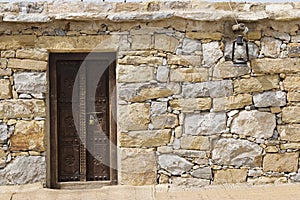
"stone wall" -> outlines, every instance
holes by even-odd
[[[45,180],[45,150],[47,145],[45,138],[46,103],[45,96],[48,90],[48,84],[46,79],[48,52],[101,51],[113,50],[118,52],[117,69],[117,112],[119,159],[119,184],[134,185],[157,184],[171,184],[177,186],[197,186],[227,183],[276,183],[300,181],[299,164],[300,135],[299,131],[300,123],[300,3],[278,4],[233,4],[234,15],[227,3],[183,2],[177,1],[133,3],[68,3],[55,1],[24,4],[5,3],[0,5],[2,12],[0,47],[1,55],[0,78],[0,184],[21,184]],[[234,23],[234,16],[249,28],[248,36],[251,61],[247,66],[234,66],[231,61],[231,43],[236,37],[231,28]],[[77,12],[78,7],[82,8],[82,13]]]

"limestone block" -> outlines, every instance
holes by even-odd
[[[213,109],[215,112],[222,111],[230,110],[239,109],[252,104],[252,95],[248,94],[239,94],[239,95],[224,97],[218,98],[214,98],[213,101]]]
[[[286,183],[288,182],[287,177],[260,177],[258,178],[253,179],[249,178],[248,178],[247,182],[251,184],[257,185],[258,184],[272,184],[276,183],[274,184]]]
[[[13,50],[9,50],[5,51],[1,51],[1,57],[6,58],[14,58],[16,54],[17,53]]]
[[[203,112],[205,113],[189,113],[185,115],[184,122],[184,133],[188,135],[211,135],[221,133],[226,130],[226,113],[222,112],[214,113],[208,113]]]
[[[215,41],[214,42],[210,42],[208,43],[202,44],[203,52],[203,64],[207,66],[211,66],[215,64],[223,55],[223,53],[220,48],[219,42]]]
[[[264,172],[268,171],[279,172],[295,172],[298,170],[298,166],[299,152],[295,152],[291,153],[287,153],[269,154],[269,153],[264,156],[263,163],[263,170]]]
[[[154,79],[154,68],[152,67],[140,67],[129,65],[120,65],[116,68],[118,69],[117,75],[118,73],[118,82],[135,83],[144,82],[148,82]]]
[[[204,167],[202,168],[201,168],[194,170],[191,174],[193,177],[203,179],[208,179],[208,180],[212,179],[212,172],[211,167]]]
[[[300,131],[299,133],[300,128],[300,124],[288,124],[286,125],[278,125],[277,128],[278,131],[280,136],[280,139],[283,140],[294,142],[300,142]]]
[[[161,114],[163,115],[152,116],[151,118],[151,122],[154,128],[155,129],[172,128],[173,128],[178,125],[178,119],[177,115],[173,114]]]
[[[9,79],[0,79],[0,89],[1,87],[0,94],[0,99],[8,99],[12,97],[12,91],[10,81]]]
[[[40,49],[20,49],[16,51],[16,58],[29,59],[35,60],[46,61],[48,60],[48,55],[47,51]]]
[[[157,130],[137,131],[131,131],[127,133],[121,133],[119,137],[120,146],[123,147],[156,147],[166,145],[170,142],[171,134],[171,130],[169,129],[165,129],[163,130]]]
[[[162,34],[155,34],[154,37],[155,39],[154,48],[158,50],[161,50],[175,53],[175,51],[179,44],[179,41],[174,37]]]
[[[264,37],[261,41],[262,47],[262,51],[266,57],[271,57],[275,58],[279,56],[280,52],[280,47],[282,43],[282,41],[277,39],[275,39],[271,37]]]
[[[247,38],[250,40],[260,40],[261,38],[261,32],[259,31],[252,31],[248,32]]]
[[[300,123],[300,107],[292,106],[288,107],[284,107],[282,110],[282,121],[286,123]]]
[[[205,32],[187,32],[186,35],[187,38],[195,39],[200,40],[208,39],[213,40],[221,40],[223,36],[223,34],[219,32],[211,32],[213,33]]]
[[[15,151],[25,151],[32,150],[41,152],[45,151],[43,139],[44,141],[44,121],[17,121],[16,125],[15,126],[14,134],[10,137],[11,147],[10,145],[10,150]]]
[[[198,110],[209,110],[211,107],[211,99],[209,98],[189,98],[185,99],[178,99],[169,101],[169,103],[172,109],[175,110],[180,110],[183,112],[192,112]]]
[[[274,130],[276,126],[276,120],[275,115],[267,112],[262,112],[255,110],[251,110],[253,111],[241,111],[238,115],[238,116],[233,119],[231,128],[231,132],[234,133],[245,136],[249,136],[257,138],[268,138],[272,137]]]
[[[1,69],[1,66],[0,69],[0,76],[11,76],[12,72],[12,70],[8,68],[6,69]]]
[[[296,35],[291,37],[291,42],[295,43],[299,43],[300,41],[300,35]]]
[[[263,173],[264,172],[260,169],[249,169],[248,172],[248,176],[253,177],[260,177]]]
[[[300,143],[284,143],[286,144],[281,144],[280,147],[280,149],[284,150],[291,149],[300,149]]]
[[[30,93],[35,94],[42,93],[46,93],[47,89],[46,74],[45,72],[16,72],[14,75],[14,80],[15,86],[14,84],[15,90],[19,93]]]
[[[214,67],[213,76],[215,78],[223,78],[221,79],[228,78],[232,78],[239,77],[244,75],[249,74],[250,70],[248,66],[234,66],[232,62],[230,61],[228,62],[220,62]]]
[[[0,68],[2,69],[6,69],[7,68],[8,60],[5,58],[0,58]]]
[[[150,106],[149,104],[141,103],[132,103],[134,104],[126,105],[119,105],[118,108],[118,126],[120,130],[146,130],[148,129],[148,125],[150,122]]]
[[[185,187],[183,188],[190,187],[197,187],[206,186],[210,184],[210,180],[205,179],[193,178],[188,178],[176,177],[172,177],[172,185],[174,185],[176,187]]]
[[[213,163],[215,163],[219,165],[232,165],[238,167],[244,166],[251,167],[261,167],[262,159],[262,148],[258,145],[247,140],[236,139],[228,138],[223,138],[219,140],[218,140],[215,145],[212,152],[212,159]]]
[[[169,73],[170,69],[167,67],[161,66],[157,68],[156,75],[156,80],[160,82],[167,82],[169,79]]]
[[[115,12],[119,12],[126,11],[128,12],[137,11],[139,10],[140,4],[135,2],[129,2],[126,4],[120,3],[116,3]]]
[[[10,59],[8,62],[8,67],[14,69],[21,69],[30,70],[41,71],[45,71],[47,68],[47,62],[41,61],[32,60],[28,59]]]
[[[200,136],[192,136],[189,135],[181,137],[181,149],[194,150],[209,150],[210,148],[210,142],[208,137]]]
[[[269,91],[267,92],[256,94],[253,96],[253,99],[255,107],[278,107],[285,106],[286,104],[286,93],[281,91],[275,91],[277,92]]]
[[[263,73],[265,74],[269,74],[288,73],[295,73],[300,72],[300,59],[298,58],[283,58],[285,59],[280,58],[274,59],[268,58],[264,58],[262,59],[256,59],[251,61],[251,64],[253,72],[259,74]]]
[[[283,83],[284,87],[285,90],[290,91],[299,91],[300,89],[300,76],[288,76],[284,79]]]
[[[167,171],[173,175],[180,175],[184,173],[189,171],[192,167],[194,165],[182,157],[175,155],[167,154],[163,154],[159,156],[158,157],[158,163],[161,169],[163,169]]]
[[[126,148],[125,148],[121,148],[121,169],[119,170],[120,176],[120,184],[129,185],[151,185],[156,183],[156,178],[157,166],[157,162],[155,154],[155,152],[151,149]]]
[[[181,157],[196,158],[203,159],[207,159],[208,162],[208,160],[206,154],[206,152],[204,151],[188,150],[175,150],[173,151],[175,155],[177,155]]]
[[[151,102],[151,115],[154,115],[165,114],[167,110],[168,105],[167,102]]]
[[[174,93],[171,89],[165,86],[161,86],[151,85],[153,86],[141,88],[138,94],[134,95],[130,100],[130,101],[135,102],[140,102],[144,101],[148,99],[153,99],[167,97],[173,95]]]
[[[152,65],[161,65],[163,61],[163,58],[161,57],[157,57],[149,56],[145,57],[139,56],[125,56],[124,58],[120,59],[118,59],[118,63],[120,64],[129,65],[139,65],[143,64]]]
[[[178,65],[186,67],[191,66],[196,67],[201,66],[201,56],[199,55],[167,55],[167,63],[170,65]]]
[[[219,98],[217,97],[231,96],[233,93],[233,88],[232,81],[230,80],[222,80],[220,81],[212,81],[200,83],[193,83],[183,84],[182,89],[182,93],[184,97],[191,98],[204,97]]]
[[[234,86],[234,91],[237,93],[245,93],[260,92],[275,89],[279,89],[279,77],[276,75],[265,75],[267,76],[253,77],[246,79],[240,79],[234,80],[233,84]]]
[[[26,184],[38,182],[45,182],[46,174],[46,164],[45,157],[41,156],[17,156],[13,161],[8,164],[6,168],[0,170],[0,185],[14,184],[18,185],[19,184]]]
[[[189,55],[195,53],[195,51],[201,51],[202,49],[201,42],[199,40],[195,40],[187,38],[184,38],[183,40],[182,47],[179,49],[177,49],[177,54]]]
[[[232,169],[218,170],[214,172],[214,183],[220,184],[237,183],[241,183],[246,182],[247,174],[247,169],[243,168],[244,169]]]
[[[266,11],[269,12],[276,12],[274,13],[281,11],[286,11],[294,8],[293,7],[291,4],[269,4],[267,5],[266,6]]]
[[[133,50],[150,49],[152,44],[151,41],[151,35],[144,34],[142,35],[134,35],[130,36],[132,37],[132,48]]]
[[[18,118],[37,117],[44,117],[45,115],[45,105],[44,101],[40,100],[8,100],[4,101],[0,101],[0,119],[7,118],[9,119],[14,118]]]
[[[300,57],[300,44],[298,43],[290,43],[288,46],[288,53],[289,57]]]
[[[291,102],[296,102],[300,101],[300,92],[288,92],[287,97],[288,101]]]
[[[0,123],[0,143],[2,144],[7,142],[8,136],[8,128],[7,124],[3,123]]]
[[[1,37],[0,42],[0,49],[3,50],[12,50],[27,47],[31,47],[35,45],[36,37],[35,35],[28,35],[10,36],[5,36],[5,35]]]
[[[175,82],[199,82],[208,81],[209,76],[207,68],[177,68],[175,69],[171,69],[170,74],[170,81]]]

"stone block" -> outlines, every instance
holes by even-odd
[[[207,43],[206,43],[202,45],[203,51],[203,60],[202,64],[209,67],[213,65],[222,57],[223,57],[223,53],[220,48],[219,42],[215,41]]]
[[[194,170],[191,174],[193,177],[203,179],[208,179],[208,180],[212,179],[212,172],[211,167],[204,167],[202,168],[201,168]]]
[[[286,144],[281,144],[280,147],[280,149],[284,150],[291,149],[296,149],[296,150],[300,149],[300,143],[284,143]]]
[[[277,128],[278,131],[280,136],[280,139],[283,140],[294,142],[300,142],[300,131],[299,133],[300,128],[300,124],[288,124],[286,125],[278,125]]]
[[[201,43],[199,40],[195,40],[187,38],[184,38],[182,43],[182,47],[179,49],[177,49],[177,54],[189,55],[195,53],[195,51],[201,52],[202,48]]]
[[[259,31],[252,31],[254,32],[250,31],[252,32],[248,32],[248,34],[247,38],[250,40],[260,40],[261,38],[261,32]]]
[[[190,187],[198,187],[210,185],[210,180],[205,179],[193,178],[174,177],[172,177],[172,185],[174,185],[176,187],[185,187],[183,188]]]
[[[0,123],[0,144],[6,143],[8,138],[8,128],[7,124],[3,123]]]
[[[252,95],[248,94],[239,94],[239,95],[224,97],[218,98],[214,98],[213,101],[213,110],[216,112],[230,110],[239,109],[252,104]]]
[[[171,69],[170,74],[170,81],[175,82],[199,82],[208,81],[209,76],[207,68],[177,68],[175,69]]]
[[[26,47],[31,47],[35,45],[36,37],[35,35],[28,35],[10,36],[5,36],[5,35],[1,37],[0,42],[0,49],[3,50],[13,50]]]
[[[0,66],[0,76],[11,76],[12,74],[12,70],[8,68],[6,69],[2,69]]]
[[[153,126],[154,129],[173,128],[176,128],[174,127],[178,125],[178,119],[177,115],[172,114],[168,113],[169,114],[165,114],[154,116],[151,117],[151,122]]]
[[[137,131],[131,131],[127,133],[121,133],[119,137],[120,146],[123,147],[157,147],[161,146],[166,145],[170,142],[171,134],[171,130],[169,129],[166,129],[162,130],[157,130]]]
[[[167,55],[167,61],[168,65],[178,65],[186,67],[192,66],[193,67],[197,67],[201,66],[201,56],[199,55]]]
[[[8,60],[5,58],[0,58],[0,68],[2,69],[6,69],[8,64]]]
[[[298,168],[298,166],[299,152],[295,152],[291,153],[287,153],[269,154],[269,153],[264,156],[263,163],[263,171],[265,172],[269,171],[278,172],[297,172]]]
[[[152,65],[161,65],[163,62],[163,58],[161,57],[156,57],[150,56],[146,57],[138,56],[125,56],[124,58],[120,59],[118,59],[118,63],[120,64],[129,65],[139,65],[143,64]]]
[[[278,107],[285,106],[286,104],[286,93],[281,91],[269,91],[267,92],[256,94],[253,96],[253,99],[255,107]]]
[[[175,110],[180,110],[183,112],[193,112],[199,110],[209,110],[211,107],[211,99],[209,98],[189,98],[185,99],[177,99],[169,101],[169,103],[172,109]]]
[[[48,56],[49,56],[47,51],[40,49],[20,49],[16,51],[16,58],[27,59],[38,60],[42,61],[46,61],[48,60]]]
[[[222,33],[218,32],[211,32],[213,33],[207,32],[187,32],[186,35],[187,38],[195,39],[200,40],[207,40],[205,39],[213,40],[218,40],[218,41],[222,39],[223,35]]]
[[[288,107],[284,107],[282,110],[282,121],[286,123],[300,123],[300,107],[294,106],[290,106]]]
[[[0,94],[0,99],[8,99],[12,97],[12,90],[11,86],[10,81],[9,79],[0,79],[0,89],[1,87]]]
[[[290,102],[296,102],[300,101],[300,92],[288,92],[287,95],[287,100]]]
[[[300,57],[300,44],[298,43],[290,43],[288,46],[288,56],[291,57]]]
[[[283,58],[285,59],[280,58],[274,59],[268,58],[264,58],[262,59],[255,59],[251,61],[251,64],[253,72],[259,74],[269,74],[288,73],[295,73],[300,72],[300,59],[298,58]]]
[[[10,59],[8,62],[8,67],[14,69],[35,70],[33,71],[46,71],[47,67],[47,62],[41,61],[32,60],[28,59]]]
[[[169,79],[169,73],[170,69],[167,67],[161,66],[157,68],[156,75],[156,80],[160,82],[167,82]]]
[[[132,37],[132,47],[130,47],[134,50],[151,49],[152,44],[151,41],[152,40],[151,37],[153,36],[145,34],[143,35],[134,35],[130,36]]]
[[[280,47],[282,43],[282,41],[277,39],[275,39],[271,37],[263,37],[261,41],[262,47],[262,51],[266,57],[271,57],[275,58],[279,56],[280,52]]]
[[[185,159],[179,156],[171,154],[163,154],[159,156],[158,157],[158,163],[160,167],[160,168],[165,170],[173,175],[180,175],[187,172],[192,169],[193,164]]]
[[[226,127],[226,113],[221,112],[215,113],[209,113],[203,112],[205,113],[189,113],[185,115],[184,122],[184,134],[189,135],[211,135],[221,133],[225,131]]]
[[[45,72],[16,72],[14,75],[14,80],[15,86],[14,84],[15,90],[19,93],[27,93],[27,94],[31,93],[33,94],[46,93],[47,89],[46,74]]]
[[[209,150],[210,148],[210,142],[208,137],[200,136],[192,136],[189,135],[181,137],[181,149],[194,150]]]
[[[262,161],[262,153],[263,149],[258,145],[247,140],[236,139],[228,138],[223,138],[219,140],[218,140],[214,146],[212,153],[212,162],[219,165],[229,165],[237,167],[245,166],[248,167],[261,167]]]
[[[148,82],[154,79],[154,68],[152,67],[140,67],[129,65],[120,65],[117,67],[118,71],[118,82],[135,83],[144,82]]]
[[[247,169],[243,168],[244,169],[232,169],[218,170],[214,172],[214,182],[212,183],[220,184],[237,183],[241,183],[246,182],[247,174]]]
[[[230,61],[228,62],[219,62],[214,68],[213,73],[213,77],[216,78],[223,78],[221,79],[228,78],[234,78],[242,76],[250,73],[250,68],[247,66],[234,66],[232,62]]]
[[[276,126],[276,120],[275,115],[267,112],[262,112],[255,110],[251,110],[253,111],[242,111],[233,119],[231,127],[231,132],[234,133],[244,136],[249,136],[257,138],[271,138],[273,135],[274,130]]]
[[[155,49],[160,50],[176,53],[175,52],[179,44],[179,41],[174,37],[166,35],[160,34],[155,34],[154,37],[155,41],[154,46]]]
[[[1,57],[4,58],[14,58],[16,54],[17,53],[13,50],[9,50],[5,51],[1,51]]]
[[[289,76],[289,75],[284,79],[283,83],[284,87],[285,90],[290,91],[299,91],[300,89],[300,76]]]
[[[286,183],[288,182],[287,177],[260,177],[258,178],[253,178],[255,179],[249,178],[248,177],[247,183],[254,184],[254,185],[263,184],[275,184],[273,183],[277,184]]]
[[[167,97],[173,95],[174,93],[171,88],[166,87],[168,86],[163,86],[151,85],[149,87],[145,87],[141,88],[139,92],[130,99],[130,101],[135,102],[141,102],[149,99],[153,99]]]
[[[240,79],[234,80],[233,84],[234,86],[234,92],[239,93],[244,93],[261,92],[274,89],[279,89],[279,77],[276,75],[265,75],[267,76],[253,77],[246,79]]]
[[[10,137],[11,147],[10,145],[10,150],[15,151],[25,151],[32,150],[40,152],[42,152],[45,150],[44,143],[44,121],[17,121],[16,125],[15,126],[14,134]]]
[[[168,105],[167,102],[152,102],[151,105],[151,115],[156,115],[165,114],[167,110]]]

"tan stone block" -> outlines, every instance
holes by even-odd
[[[37,36],[31,35],[21,35],[17,36],[1,36],[0,41],[0,49],[9,50],[22,48],[26,47],[30,47],[35,45],[36,37]]]
[[[14,58],[16,54],[17,53],[13,50],[9,50],[5,51],[1,51],[1,57],[4,58]]]
[[[176,69],[171,69],[170,74],[170,80],[173,82],[202,82],[207,81],[209,77],[207,68],[178,68]]]
[[[157,130],[137,131],[131,131],[127,133],[121,133],[119,138],[120,144],[120,146],[125,147],[157,147],[161,146],[166,145],[170,142],[171,134],[171,130],[169,129],[165,129],[163,130]]]
[[[11,86],[9,79],[0,79],[0,99],[8,99],[12,97]]]
[[[277,153],[278,152],[278,148],[275,146],[267,146],[269,147],[265,147],[267,148],[265,149],[267,153]]]
[[[284,172],[296,172],[298,169],[298,164],[299,152],[294,152],[292,153],[287,153],[273,154],[269,154],[269,153],[264,156],[263,163],[263,171]]]
[[[249,74],[250,70],[251,69],[247,66],[234,66],[232,62],[231,61],[229,62],[218,63],[214,68],[213,75],[214,78],[230,78],[239,77],[244,75]]]
[[[223,34],[219,32],[209,33],[211,32],[187,32],[186,35],[187,38],[202,40],[204,39],[217,40],[221,40],[223,36]]]
[[[270,108],[271,112],[271,113],[276,114],[276,113],[280,113],[281,112],[281,108],[279,107],[272,107]]]
[[[117,67],[118,73],[118,82],[134,83],[147,82],[148,82],[154,79],[154,68],[152,67],[139,67],[130,65],[126,66],[127,65],[120,65]]]
[[[21,49],[16,51],[16,58],[29,59],[45,61],[49,60],[48,59],[48,55],[47,51],[42,50],[38,49]]]
[[[175,52],[175,51],[179,44],[179,41],[174,37],[162,34],[155,34],[155,39],[154,48],[160,50],[171,52]]]
[[[135,50],[146,49],[150,49],[152,44],[151,41],[151,37],[153,36],[149,35],[146,35],[146,34],[144,35],[132,35],[132,46],[131,48]]]
[[[197,66],[201,66],[201,58],[200,56],[186,55],[168,55],[167,58],[167,63],[170,65],[178,65],[187,67],[190,66],[196,67]]]
[[[14,69],[25,69],[30,70],[45,71],[47,68],[47,62],[41,61],[32,60],[26,59],[9,59],[8,63],[8,67]]]
[[[218,98],[214,98],[213,101],[213,109],[215,112],[222,111],[238,109],[243,108],[248,105],[251,105],[252,103],[252,95],[248,94],[238,94],[240,95],[226,97]]]
[[[210,148],[210,142],[208,137],[202,136],[183,136],[181,139],[181,147],[182,149],[193,150],[209,150]]]
[[[283,83],[284,87],[285,90],[292,91],[299,91],[300,89],[300,76],[288,76],[284,79]],[[300,63],[300,60],[299,61]]]
[[[8,62],[6,58],[0,58],[0,67],[1,69],[5,69],[7,66],[7,64]]]
[[[278,131],[280,136],[280,139],[283,140],[295,142],[300,142],[300,124],[289,124],[285,125],[278,125],[277,128]]]
[[[221,184],[228,183],[239,183],[246,182],[247,174],[247,169],[243,168],[245,169],[234,169],[218,170],[214,172],[214,181],[213,183]]]
[[[284,150],[291,149],[300,149],[300,143],[284,143],[286,144],[281,144],[280,147],[280,149]]]
[[[291,57],[300,57],[300,44],[298,43],[291,43],[289,44],[288,45],[288,56]]]
[[[172,128],[173,128],[178,125],[178,119],[177,115],[173,114],[164,114],[160,115],[151,117],[151,121],[154,128],[155,129]]]
[[[246,79],[240,79],[234,80],[233,84],[234,86],[234,92],[239,93],[245,93],[260,92],[275,89],[279,89],[279,77],[276,75],[265,75],[267,76],[253,77]]]
[[[259,31],[255,31],[253,32],[248,32],[248,35],[247,36],[248,40],[260,40],[261,38],[261,32]]]
[[[251,61],[251,64],[253,72],[259,74],[269,74],[288,73],[293,73],[300,72],[300,58],[289,58],[279,59],[281,58],[273,59],[269,58],[266,58],[262,59],[255,59]]]
[[[155,57],[149,56],[145,57],[139,56],[126,56],[123,58],[118,60],[119,65],[120,64],[131,65],[139,65],[144,64],[151,65],[161,65],[163,60],[163,58],[161,57]]]
[[[258,178],[254,178],[256,179],[250,178],[248,178],[247,183],[250,183],[255,185],[262,184],[271,184],[276,183],[274,184],[282,183],[286,183],[288,182],[287,177],[278,177],[280,178],[276,177],[260,177]]]
[[[32,150],[41,152],[45,151],[43,139],[44,141],[44,121],[18,121],[15,126],[15,127],[14,133],[10,138],[11,143],[10,150],[15,151],[25,151]]]
[[[286,123],[300,123],[300,107],[292,106],[288,107],[284,107],[282,110],[282,121]]]
[[[12,70],[8,68],[6,69],[4,69],[0,68],[0,76],[11,76],[12,74]]]
[[[133,96],[130,100],[130,101],[135,102],[142,102],[149,99],[161,98],[170,96],[174,94],[174,93],[171,88],[165,87],[144,87],[146,88],[141,88],[139,92],[136,96]]]
[[[291,92],[291,91],[287,93],[287,98],[289,102],[296,102],[300,101],[300,92]]]
[[[141,4],[139,3],[133,2],[129,2],[125,4],[123,3],[117,3],[115,8],[115,12],[125,12],[123,11],[127,12],[138,11],[140,7]]]
[[[211,99],[209,98],[190,98],[186,99],[180,99],[168,101],[172,109],[175,110],[180,110],[183,112],[192,112],[198,110],[209,110],[211,107]]]
[[[6,155],[5,151],[1,148],[0,149],[0,160],[5,159]]]

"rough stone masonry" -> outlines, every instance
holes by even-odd
[[[197,187],[212,184],[235,183],[251,183],[255,184],[292,182],[300,181],[299,159],[300,135],[300,3],[263,4],[259,3],[232,3],[233,13],[227,3],[209,3],[201,1],[152,1],[141,3],[113,3],[49,1],[9,3],[0,3],[0,52],[0,185],[45,182],[46,170],[46,150],[45,127],[47,104],[46,94],[48,93],[47,70],[49,52],[79,52],[112,50],[118,52],[117,67],[117,113],[119,160],[119,184],[132,185],[169,184],[176,186]],[[236,37],[231,28],[235,17],[249,28],[248,36],[251,61],[245,66],[234,66],[231,61],[232,42]]]

